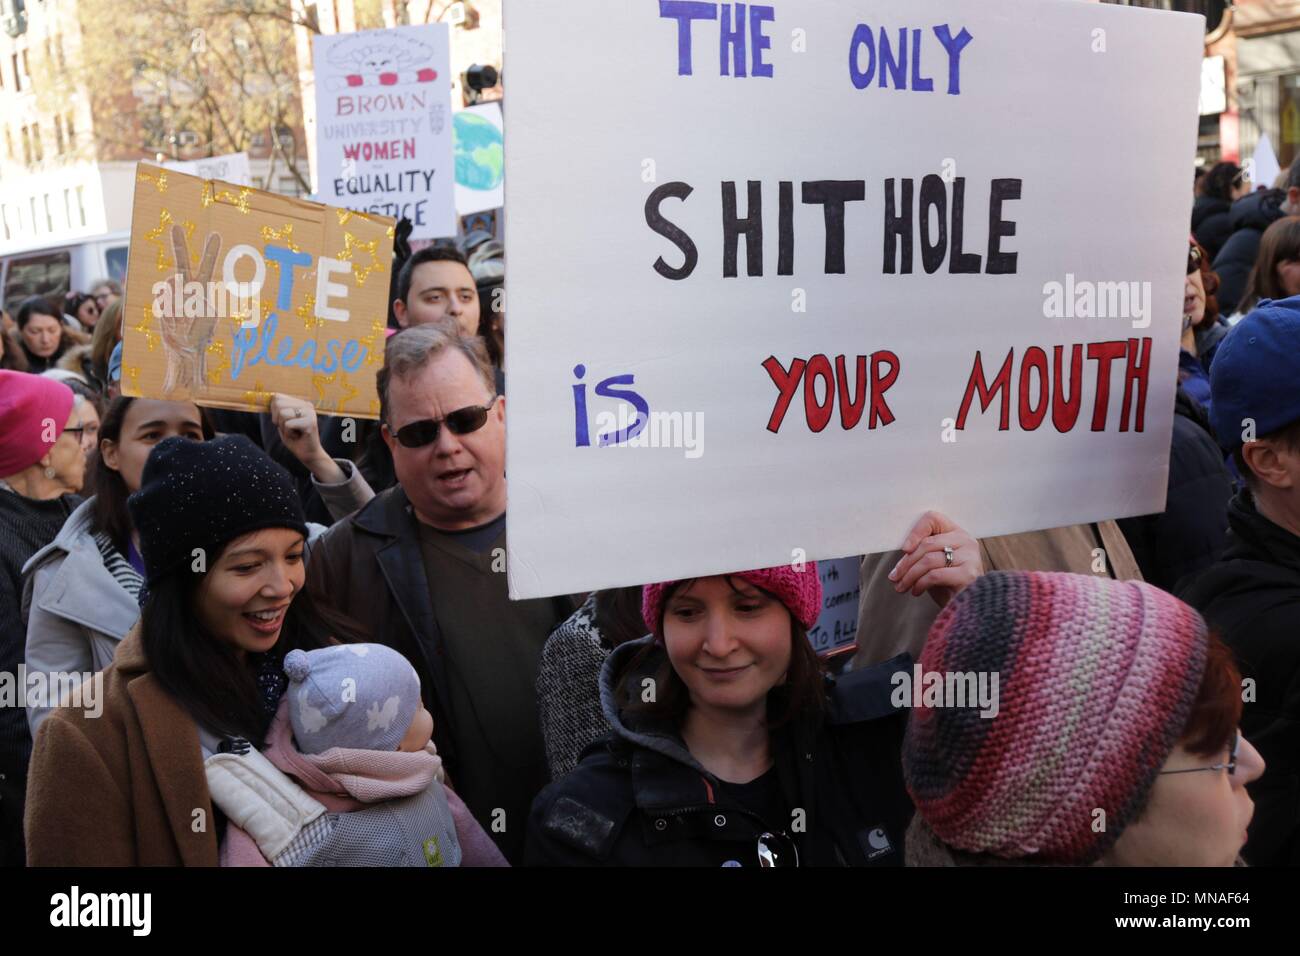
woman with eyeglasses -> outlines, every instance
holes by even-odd
[[[65,384],[40,376],[0,369],[0,673],[17,674],[24,653],[25,627],[20,611],[23,566],[33,553],[52,540],[80,500],[75,496],[82,485],[86,462],[80,434],[82,422],[76,408],[77,398]],[[0,707],[0,865],[23,865],[21,817],[30,739],[22,707]]]
[[[901,866],[911,805],[902,785],[899,750],[905,712],[893,703],[893,675],[911,664],[905,656],[831,680],[825,676],[806,636],[822,610],[822,591],[815,564],[809,563],[645,586],[641,605],[650,636],[619,645],[608,658],[601,673],[601,702],[614,734],[590,748],[574,770],[545,789],[532,805],[525,862],[535,865],[686,866]],[[941,604],[978,577],[981,569],[979,543],[941,515],[929,513],[912,529],[893,577],[895,587],[916,597],[927,591]]]
[[[101,315],[101,308],[96,298],[91,295],[74,291],[66,294],[64,298],[64,313],[76,321],[81,329],[87,332],[92,332]]]
[[[1191,607],[1146,583],[1113,581],[1099,576],[1030,572],[992,572],[958,595],[936,619],[919,663],[924,672],[998,674],[997,712],[989,717],[971,707],[921,706],[910,716],[902,763],[917,813],[908,832],[907,865],[1231,866],[1237,864],[1254,808],[1246,787],[1263,773],[1263,758],[1238,732],[1243,686],[1230,652]]]
[[[1179,366],[1179,382],[1200,405],[1208,410],[1210,401],[1209,372],[1214,354],[1229,328],[1220,319],[1216,295],[1219,284],[1218,276],[1212,270],[1205,250],[1190,238],[1187,253],[1187,273],[1185,282]]]

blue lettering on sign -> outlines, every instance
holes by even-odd
[[[275,342],[279,316],[272,311],[258,329],[239,329],[232,337],[231,380],[236,382],[244,370],[255,365],[304,368],[323,374],[329,374],[340,368],[344,373],[353,373],[363,365],[367,351],[357,340],[348,340],[342,344],[336,339],[327,340],[319,349],[315,340],[303,340],[295,356],[292,336],[286,336]],[[270,354],[274,343],[274,357]]]
[[[597,438],[597,446],[619,445],[634,438],[644,430],[650,419],[650,408],[645,398],[636,391],[622,386],[635,385],[634,374],[607,377],[595,385],[595,393],[599,396],[629,403],[636,411],[636,419],[625,429],[600,434]],[[573,384],[575,419],[575,447],[590,447],[589,425],[586,401],[586,384]],[[576,378],[581,379],[586,375],[585,365],[579,364],[573,370]]]
[[[896,45],[891,39],[889,29],[882,26],[876,30],[866,24],[858,23],[850,41],[848,64],[850,79],[856,89],[868,89],[876,79],[879,88],[909,89],[908,50],[908,28],[898,28]],[[940,24],[930,29],[946,53],[948,65],[948,95],[960,95],[960,81],[961,54],[974,37],[963,27],[954,37],[948,24]],[[915,29],[911,31],[911,55],[910,88],[918,92],[934,92],[933,79],[922,74],[923,30]]]
[[[693,75],[692,48],[692,27],[695,20],[719,21],[719,51],[720,75],[739,77],[773,77],[773,66],[763,60],[763,53],[771,48],[771,39],[764,32],[764,24],[775,21],[774,6],[739,3],[716,3],[693,0],[659,0],[659,18],[675,20],[677,24],[677,74],[683,76]]]
[[[269,244],[264,247],[264,257],[280,264],[280,280],[277,298],[277,308],[283,310],[288,309],[292,303],[293,266],[309,267],[313,261],[310,254],[303,252],[295,252],[286,248]]]

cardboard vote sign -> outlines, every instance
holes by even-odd
[[[1195,155],[1203,17],[1152,10],[1055,0],[776,0],[753,4],[666,0],[507,0],[505,19],[511,93],[505,102],[509,285],[508,570],[512,597],[535,597],[896,549],[922,512],[937,508],[980,537],[1160,511],[1164,508],[1192,194],[1181,174]],[[563,57],[575,22],[583,25],[583,57]]]
[[[281,391],[310,401],[322,413],[378,418],[379,406],[374,375],[383,364],[394,220],[363,214],[142,164],[137,167],[124,312],[122,394],[265,412],[272,394]]]

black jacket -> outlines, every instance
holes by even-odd
[[[1232,204],[1229,217],[1232,233],[1213,260],[1212,267],[1221,282],[1216,294],[1220,312],[1224,315],[1231,315],[1241,301],[1249,274],[1255,263],[1263,231],[1275,221],[1284,215],[1282,207],[1286,200],[1286,191],[1276,189],[1248,194]]]
[[[1266,760],[1265,774],[1248,788],[1256,806],[1243,856],[1251,865],[1300,864],[1300,538],[1259,514],[1249,492],[1245,490],[1231,501],[1229,546],[1222,560],[1180,588],[1179,596],[1200,611],[1234,651],[1244,678],[1254,680],[1254,700],[1245,702],[1240,729]]]
[[[591,746],[576,769],[541,792],[533,806],[524,861],[531,865],[671,866],[758,866],[758,841],[766,833],[776,834],[773,844],[794,843],[800,865],[903,865],[903,837],[913,811],[902,780],[900,753],[904,718],[890,703],[892,673],[912,666],[907,655],[841,677],[830,689],[826,716],[772,731],[773,756],[789,818],[764,819],[735,801],[721,782],[694,759],[672,727],[615,706],[617,678],[652,636],[618,646],[601,673],[601,700],[615,733]],[[661,649],[642,666],[645,674],[657,673],[664,663]]]
[[[1205,412],[1180,386],[1177,390],[1171,444],[1166,505],[1162,513],[1118,520],[1146,581],[1170,592],[1183,577],[1204,570],[1220,558],[1227,544],[1227,508],[1233,493],[1233,484]]]
[[[1217,197],[1201,196],[1196,199],[1193,207],[1191,227],[1198,244],[1204,246],[1212,261],[1232,233],[1230,214],[1231,202]]]

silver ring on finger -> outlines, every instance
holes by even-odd
[[[949,568],[953,566],[954,560],[954,549],[950,546],[944,546],[943,550],[944,554],[944,567]]]

